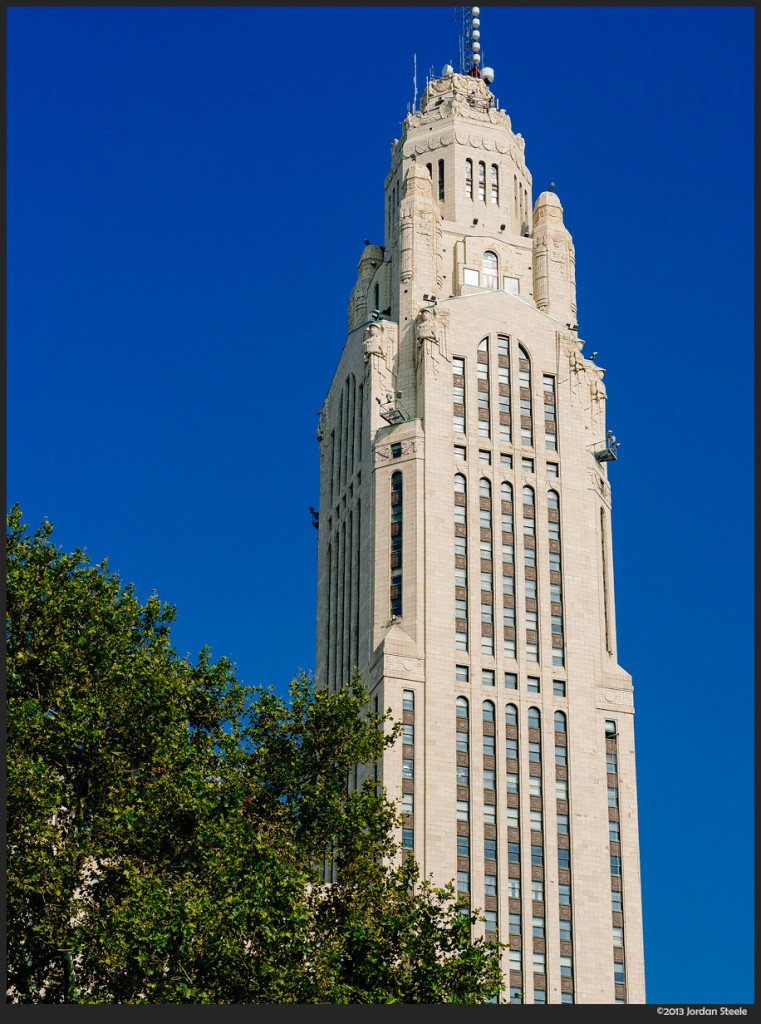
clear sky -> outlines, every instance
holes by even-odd
[[[7,504],[20,502],[26,522],[53,521],[59,545],[109,562],[144,600],[153,590],[178,607],[175,648],[194,657],[204,643],[235,661],[243,681],[284,689],[296,670],[314,668],[316,537],[308,507],[318,503],[317,417],[345,339],[347,305],[364,239],[383,243],[383,184],[400,124],[429,73],[460,61],[454,7],[102,7],[15,7],[7,11],[8,75],[8,427]],[[608,423],[621,445],[611,468],[619,659],[634,684],[648,1003],[749,1003],[754,1001],[753,576],[753,8],[745,7],[485,7],[480,11],[484,63],[495,68],[493,91],[524,138],[535,198],[554,181],[576,247],[579,333],[606,371]]]

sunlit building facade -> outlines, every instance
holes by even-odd
[[[491,72],[475,63],[466,75],[447,67],[431,82],[392,145],[384,198],[385,240],[364,246],[349,303],[346,343],[319,418],[320,485],[316,679],[319,685],[340,689],[359,668],[375,706],[403,722],[403,737],[375,771],[403,813],[402,845],[437,882],[453,881],[486,920],[479,928],[511,945],[504,962],[509,994],[528,1003],[638,1003],[645,1002],[632,681],[617,659],[611,528],[611,487],[607,472],[617,447],[606,427],[604,371],[582,352],[577,320],[574,247],[555,191],[543,191],[534,202],[523,142],[490,90]]]

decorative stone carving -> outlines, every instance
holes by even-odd
[[[439,380],[440,364],[444,361],[449,362],[450,358],[448,353],[447,332],[449,316],[448,311],[441,310],[437,307],[424,307],[418,315],[415,322],[416,343],[416,362],[418,366],[423,362],[425,371],[430,367],[434,380]]]
[[[369,395],[375,395],[386,390],[392,390],[392,370],[391,372],[393,344],[386,321],[374,321],[367,325],[363,346],[365,366],[365,380],[369,381],[370,387]]]
[[[318,414],[317,440],[321,443],[327,435],[328,405],[328,399],[326,399]]]
[[[401,443],[401,454],[396,457],[394,461],[398,461],[406,456],[413,456],[422,451],[423,442],[422,438],[409,438]],[[391,444],[387,443],[376,446],[374,450],[374,464],[377,466],[384,464],[391,459]]]

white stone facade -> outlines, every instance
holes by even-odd
[[[341,687],[358,667],[378,706],[415,729],[412,744],[398,744],[382,765],[382,780],[390,796],[412,805],[405,834],[424,873],[442,882],[458,879],[504,941],[521,950],[521,971],[508,979],[526,1002],[645,1002],[631,677],[617,663],[607,461],[604,371],[583,355],[576,321],[575,252],[557,195],[545,191],[533,205],[523,142],[481,78],[453,73],[432,82],[392,147],[390,171],[385,182],[385,246],[366,245],[349,303],[347,340],[318,424],[321,466],[316,674],[319,685]],[[483,701],[492,702],[495,723],[484,721]],[[457,698],[467,699],[468,717],[457,717]],[[543,918],[544,937],[533,935],[534,918]],[[624,984],[613,977],[616,963],[623,964]],[[521,939],[512,930],[520,913]],[[544,900],[532,901],[542,882]]]

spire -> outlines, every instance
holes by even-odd
[[[481,68],[482,58],[480,36],[480,7],[459,7],[459,15],[461,23],[460,34],[460,74],[481,78],[489,85],[494,77],[493,69],[486,67]],[[457,16],[457,8],[454,16]]]

